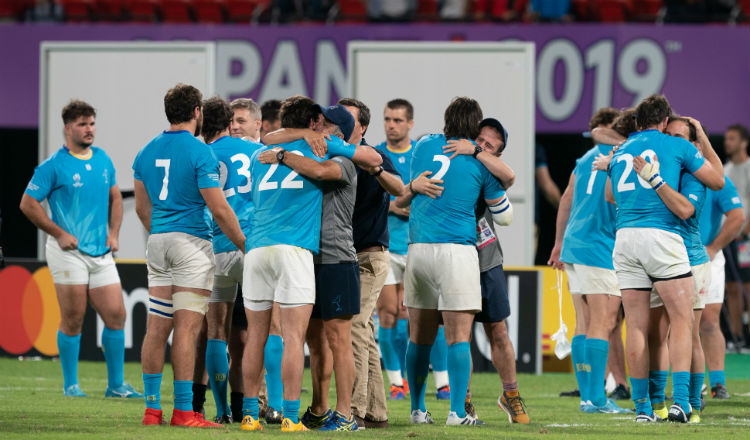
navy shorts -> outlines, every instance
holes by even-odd
[[[326,320],[346,315],[355,315],[360,313],[360,286],[359,267],[357,262],[347,262],[343,263],[323,264],[314,264],[316,291],[316,297],[311,316],[313,318]]]
[[[739,267],[738,246],[738,241],[732,241],[725,249],[726,262],[725,267],[725,276],[727,282],[741,282],[746,283],[750,282],[750,267]]]
[[[489,323],[501,322],[510,316],[510,309],[507,286],[507,282],[505,276],[502,265],[501,265],[480,274],[480,278],[482,298],[482,310],[476,314],[474,319],[476,322]]]
[[[232,327],[236,327],[246,329],[248,324],[244,306],[244,304],[241,286],[238,286],[238,294],[236,295],[235,302],[233,310],[232,319]]]

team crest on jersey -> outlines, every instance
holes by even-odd
[[[85,164],[85,167],[87,171],[91,171],[92,168],[90,164],[86,163],[88,164]]]
[[[73,186],[77,188],[82,187],[83,185],[82,181],[81,183],[81,178],[79,174],[77,173],[76,172],[73,176],[74,181]]]
[[[741,202],[739,197],[733,197],[732,199],[732,203],[736,204],[740,204]]]
[[[401,164],[405,163],[406,160],[405,157],[399,157],[398,161],[400,162],[398,163],[403,163]]]

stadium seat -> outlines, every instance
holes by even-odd
[[[367,11],[366,2],[363,0],[340,0],[337,2],[339,10],[339,21],[350,22],[362,22],[367,21]]]
[[[261,15],[270,10],[272,2],[271,0],[226,0],[223,2],[226,13],[227,20],[233,22],[253,22],[257,23]]]
[[[191,13],[191,6],[189,0],[160,0],[160,6],[162,14],[162,21],[170,23],[188,23],[193,21]]]
[[[600,0],[593,3],[592,7],[594,19],[603,22],[623,22],[627,19],[626,8],[626,3],[622,0]]]
[[[647,21],[651,22],[656,21],[660,14],[663,6],[662,0],[632,0],[631,18],[636,21]]]
[[[211,23],[220,23],[224,21],[224,4],[223,0],[193,0],[192,3],[196,19],[198,22]]]
[[[63,14],[65,21],[72,22],[83,22],[90,21],[93,15],[91,15],[93,4],[92,0],[55,0],[55,2],[61,5],[63,9]]]
[[[437,0],[418,0],[417,3],[416,19],[419,21],[436,21],[440,18],[439,13],[439,6]]]
[[[93,4],[93,14],[97,21],[119,21],[125,19],[123,5],[127,0],[96,0]]]
[[[577,21],[587,21],[591,20],[591,0],[572,0],[571,5],[571,12],[575,17]]]
[[[137,22],[155,22],[158,18],[158,7],[154,0],[127,0],[123,5],[128,19]]]
[[[19,20],[23,18],[23,15],[26,9],[33,6],[33,0],[0,0],[0,20]]]

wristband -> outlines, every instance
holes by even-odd
[[[410,191],[412,194],[412,195],[416,196],[418,193],[414,190],[412,186],[412,182],[410,182],[408,186]]]
[[[664,185],[664,181],[658,173],[656,173],[648,181],[654,190],[658,190],[660,188]]]
[[[382,166],[380,166],[378,171],[372,175],[375,177],[376,177],[380,176],[383,173],[384,169]]]
[[[483,151],[483,148],[479,146],[476,146],[473,154],[472,155],[473,158],[476,158],[479,153]]]

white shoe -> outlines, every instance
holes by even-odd
[[[483,425],[484,423],[477,418],[472,416],[468,414],[463,418],[459,418],[455,411],[450,411],[446,423],[447,426],[466,425]]]
[[[410,423],[413,424],[434,424],[434,420],[431,418],[431,414],[427,411],[423,412],[418,409],[411,412]]]

